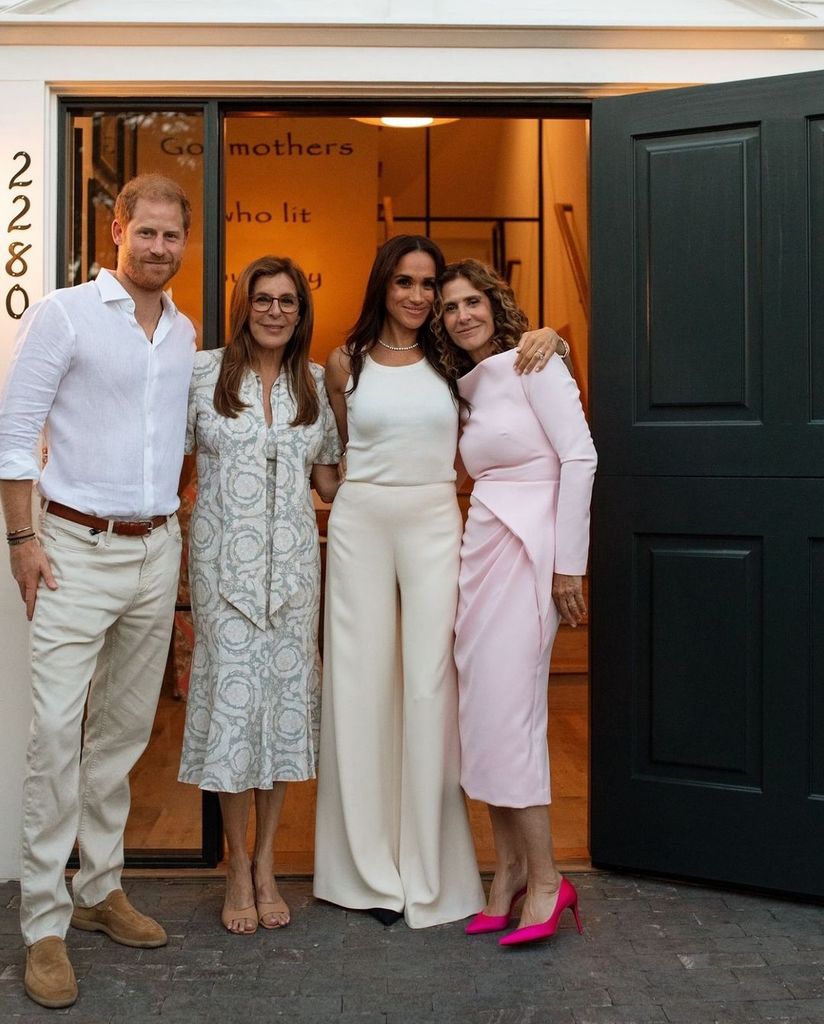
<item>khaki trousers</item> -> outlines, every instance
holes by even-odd
[[[144,538],[91,533],[88,528],[45,513],[41,523],[41,539],[59,587],[57,591],[39,587],[31,631],[33,712],[23,793],[21,884],[21,929],[27,946],[50,935],[65,936],[74,904],[65,884],[64,870],[76,838],[81,866],[73,881],[74,902],[91,907],[119,886],[123,859],[123,834],[130,806],[129,773],[147,744],[151,731],[171,633],[181,548],[180,530],[176,516]],[[82,718],[88,696],[87,719]]]

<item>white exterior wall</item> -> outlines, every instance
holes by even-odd
[[[53,176],[49,174],[48,147],[46,125],[47,92],[41,80],[2,83],[3,102],[0,106],[0,380],[4,380],[12,353],[16,322],[6,314],[6,298],[10,289],[19,283],[32,297],[44,292],[46,257],[45,240],[53,235],[46,212],[47,177],[53,192]],[[20,806],[26,739],[31,712],[29,692],[28,629],[19,592],[7,568],[8,563],[4,552],[0,583],[0,769],[0,877],[18,877]],[[28,269],[20,278],[11,277],[6,271],[10,243],[13,239],[33,246],[25,255]],[[8,232],[9,220],[21,211],[22,203],[12,204],[12,198],[24,194],[32,205],[20,223],[31,223],[30,230]],[[13,159],[21,150],[31,155],[31,166],[17,181],[31,181],[31,185],[9,189],[10,178],[23,166],[22,158]]]
[[[707,35],[705,45],[697,45],[694,34],[679,49],[677,32],[654,44],[640,33],[629,37],[632,47],[618,46],[607,30],[598,30],[599,46],[567,36],[557,46],[539,31],[529,33],[535,44],[525,48],[523,35],[508,39],[506,30],[497,33],[494,46],[445,46],[443,37],[428,45],[334,45],[336,29],[326,29],[322,45],[249,45],[250,35],[234,39],[228,26],[211,27],[212,38],[225,45],[185,45],[188,29],[179,26],[173,45],[140,46],[144,30],[133,26],[108,29],[109,39],[93,46],[34,45],[8,29],[8,23],[0,20],[0,89],[0,207],[0,379],[5,378],[17,323],[6,314],[5,295],[15,281],[4,270],[9,244],[8,222],[14,211],[8,186],[14,153],[24,149],[32,155],[31,186],[25,190],[32,204],[29,265],[24,284],[33,300],[54,286],[57,193],[55,144],[57,96],[217,95],[433,95],[597,95],[633,88],[730,80],[824,69],[824,54],[810,35],[770,34],[763,48],[738,48]],[[24,767],[24,748],[30,714],[27,630],[20,598],[0,554],[0,780],[0,878],[19,878],[20,793]],[[41,26],[27,30],[34,41]]]

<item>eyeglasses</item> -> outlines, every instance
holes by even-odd
[[[276,303],[281,313],[288,315],[297,312],[300,305],[300,301],[298,297],[289,293],[279,296],[271,296],[265,293],[260,293],[251,297],[250,303],[253,310],[260,313],[265,313],[271,310],[272,306]]]

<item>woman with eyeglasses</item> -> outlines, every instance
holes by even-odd
[[[412,929],[458,920],[481,909],[484,902],[464,800],[460,790],[456,684],[452,650],[461,526],[454,479],[459,407],[440,367],[430,329],[437,277],[445,265],[441,251],[428,237],[404,235],[389,240],[379,249],[368,280],[360,316],[343,347],[333,350],[327,363],[326,383],[346,450],[346,476],[331,512],[328,531],[322,728],[315,849],[315,896],[344,907],[369,911],[386,926],[403,917]],[[540,365],[561,339],[546,328],[521,341],[523,364],[530,369]]]
[[[219,794],[228,850],[227,886],[221,920],[228,931],[241,935],[289,924],[290,913],[274,882],[273,846],[287,783],[315,777],[320,681],[317,635],[320,588],[319,540],[310,486],[329,502],[337,491],[340,442],[319,366],[308,362],[314,315],[305,273],[288,258],[265,256],[244,268],[231,294],[229,342],[225,348],[197,353],[189,398],[187,451],[197,450],[198,492],[190,528],[189,569],[195,640],[179,779]],[[255,795],[256,829],[253,860],[248,856],[246,839],[251,797]]]

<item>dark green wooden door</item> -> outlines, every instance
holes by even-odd
[[[591,851],[593,863],[824,896],[824,72],[602,100],[594,104],[592,147],[592,426],[600,457],[593,526]]]

